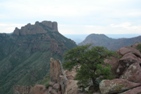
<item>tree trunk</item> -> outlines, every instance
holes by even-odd
[[[99,90],[99,86],[98,83],[97,83],[95,78],[94,77],[90,78],[92,79],[93,87],[95,91],[98,91]]]

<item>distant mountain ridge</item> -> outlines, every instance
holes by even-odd
[[[136,43],[140,43],[141,41],[141,36],[130,38],[122,38],[116,39],[110,38],[103,34],[92,34],[88,35],[84,41],[79,44],[80,45],[92,44],[92,46],[103,46],[109,49],[110,50],[116,50],[124,46],[129,46]]]
[[[59,33],[57,25],[57,22],[45,21],[41,22],[36,22],[34,25],[28,24],[20,29],[16,28],[12,34],[0,34],[0,94],[13,94],[12,89],[14,85],[33,85],[36,83],[40,83],[40,81],[48,75],[49,67],[49,61],[51,57],[57,58],[61,60],[63,56],[64,52],[76,46],[75,42],[65,37]]]
[[[73,40],[78,44],[82,42],[89,34],[66,34],[63,36],[67,36],[65,37],[72,39]],[[115,39],[124,38],[132,38],[140,35],[138,34],[106,34],[106,36],[109,36],[107,37]],[[79,36],[79,37],[78,38],[78,36]]]

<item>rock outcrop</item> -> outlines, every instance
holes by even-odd
[[[102,94],[120,94],[118,93],[123,94],[137,94],[141,93],[141,88],[140,90],[141,86],[141,55],[140,50],[139,52],[136,48],[137,44],[136,46],[132,45],[131,47],[122,47],[122,48],[117,51],[119,52],[117,52],[120,56],[115,59],[115,57],[110,59],[111,60],[105,60],[105,62],[111,65],[115,75],[116,75],[116,78],[112,80],[105,80],[101,81],[100,86],[100,90]]]
[[[43,85],[34,85],[36,86],[32,87],[29,94],[48,94],[47,91],[46,87]],[[23,92],[22,94],[24,94]]]
[[[128,53],[131,53],[139,57],[141,57],[141,54],[136,48],[132,47],[123,47],[119,49],[118,52],[119,54],[124,55]]]
[[[54,60],[52,57],[50,60],[50,79],[48,91],[48,94],[53,94],[51,93],[56,94],[64,94],[66,89],[67,81],[66,75],[65,75],[63,70],[62,67],[61,62],[58,60]]]
[[[122,74],[120,78],[126,79],[133,82],[140,83],[141,81],[141,68],[139,64],[140,63],[133,63],[135,64],[131,64],[126,71]]]
[[[15,35],[26,35],[37,34],[41,34],[49,32],[58,32],[58,26],[57,22],[45,21],[44,21],[40,23],[38,22],[37,22],[33,25],[30,24],[30,23],[23,27],[20,28],[22,29],[19,29],[16,27],[13,33]]]
[[[54,60],[52,57],[50,60],[50,80],[53,82],[57,82],[55,83],[60,82],[61,78],[61,76],[64,76],[65,79],[67,80],[65,76],[63,72],[63,67],[62,69],[61,62],[58,60]]]
[[[62,67],[62,65],[59,60],[54,60],[52,57],[50,60],[50,79],[49,86],[47,92],[47,94],[78,94],[78,90],[77,81],[74,80],[74,78],[75,74],[76,74],[74,70],[70,71],[66,70],[68,71],[64,71]]]
[[[139,86],[141,84],[137,83],[131,82],[125,79],[115,79],[113,80],[105,80],[101,81],[100,85],[100,89],[102,94],[114,94],[112,93],[116,94],[114,93],[120,93],[120,91],[125,91],[123,90],[129,89],[133,87]]]

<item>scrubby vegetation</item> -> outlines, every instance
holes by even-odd
[[[76,46],[74,42],[64,37],[60,34],[56,32],[57,33],[51,33],[51,30],[49,33],[45,34],[27,35],[23,36],[9,35],[4,35],[0,34],[0,94],[13,94],[13,86],[16,85],[27,86],[31,86],[37,83],[45,77],[46,77],[49,71],[49,58],[52,57],[57,58],[61,60],[62,58],[63,53],[67,50],[75,46]]]
[[[137,49],[141,52],[141,43],[137,45]]]
[[[94,47],[90,48],[90,45],[87,45],[83,46],[79,46],[70,50],[65,54],[63,66],[64,66],[64,68],[71,70],[75,66],[77,71],[76,80],[78,80],[78,85],[81,87],[85,88],[91,84],[93,84],[90,86],[94,89],[92,90],[98,91],[99,89],[99,82],[103,79],[111,79],[113,75],[112,76],[111,67],[109,65],[104,63],[104,59],[109,57],[113,55],[115,53],[111,51],[110,51],[103,47]]]

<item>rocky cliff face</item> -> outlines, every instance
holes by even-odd
[[[48,21],[45,21],[41,22],[36,22],[35,25],[27,24],[29,25],[24,26],[20,29],[15,30],[12,34],[0,34],[0,93],[3,94],[12,94],[12,87],[15,86],[20,85],[24,86],[33,85],[42,80],[49,72],[49,61],[50,57],[54,57],[57,58],[61,60],[65,51],[66,51],[76,46],[76,45],[73,40],[68,39],[62,35],[58,32],[57,23],[55,22]]]
[[[20,28],[22,29],[19,29],[16,27],[13,34],[16,35],[24,35],[37,34],[41,34],[46,33],[50,31],[54,32],[58,32],[58,26],[57,22],[45,21],[44,21],[40,23],[38,22],[37,22],[33,25],[30,24],[30,23],[23,27]]]

